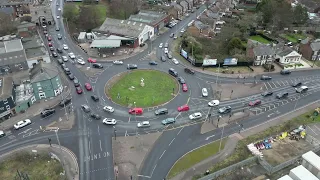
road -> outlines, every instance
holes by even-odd
[[[202,135],[199,132],[202,120],[190,121],[187,116],[195,112],[201,112],[205,118],[210,112],[215,121],[218,115],[217,108],[210,108],[207,104],[213,97],[211,84],[216,83],[217,77],[212,75],[198,73],[191,75],[184,73],[185,64],[174,65],[170,60],[166,62],[158,61],[158,66],[150,66],[148,56],[150,52],[155,53],[159,59],[165,53],[157,46],[161,43],[167,43],[172,44],[173,39],[168,37],[172,33],[179,34],[181,29],[185,28],[190,21],[196,18],[197,14],[203,11],[205,7],[202,7],[180,22],[176,26],[160,36],[156,40],[147,42],[148,48],[135,56],[124,60],[124,65],[115,65],[111,62],[105,62],[98,59],[105,68],[93,77],[87,77],[81,69],[91,69],[89,62],[83,67],[70,59],[65,64],[80,82],[82,87],[86,83],[91,83],[93,91],[85,91],[79,96],[75,91],[72,80],[69,82],[72,92],[72,106],[76,116],[76,125],[70,130],[57,132],[62,145],[70,149],[77,155],[80,171],[80,180],[100,179],[115,180],[111,141],[114,135],[120,136],[150,133],[160,131],[164,132],[145,160],[139,176],[140,179],[147,179],[162,180],[166,175],[175,161],[187,152],[208,142],[208,136],[210,141],[218,140],[223,132],[220,128]],[[169,68],[174,68],[186,81],[189,88],[188,93],[181,92],[169,103],[164,106],[169,109],[169,113],[160,117],[154,116],[154,110],[161,107],[146,108],[143,116],[131,116],[127,114],[128,108],[113,104],[106,96],[104,90],[108,80],[119,73],[126,71],[126,63],[136,63],[140,69],[154,69],[167,72]],[[242,121],[244,130],[265,122],[270,119],[303,106],[319,99],[319,83],[320,79],[319,70],[294,71],[290,76],[283,76],[277,73],[269,74],[274,80],[263,82],[257,77],[248,77],[244,79],[218,77],[218,83],[264,83],[264,90],[271,90],[275,93],[286,91],[290,94],[287,99],[279,100],[272,96],[263,99],[260,94],[253,94],[249,96],[220,102],[220,107],[231,106],[233,113],[240,112],[247,110],[256,115]],[[39,143],[48,143],[48,138],[52,138],[52,143],[57,143],[55,131],[43,131],[39,128],[65,115],[62,107],[56,107],[56,114],[44,119],[38,116],[32,118],[33,124],[18,131],[11,129],[6,132],[8,136],[0,141],[0,154],[22,146]],[[77,56],[86,60],[89,56],[84,52],[73,42],[64,25],[62,18],[56,19],[57,15],[62,16],[58,8],[63,9],[63,0],[54,0],[51,5],[53,16],[61,31],[56,31],[54,26],[49,28],[49,33],[53,40],[54,48],[61,47],[65,44],[70,48],[64,51],[62,55],[68,56],[67,53],[72,52]],[[118,122],[116,126],[106,126],[99,120],[95,120],[90,117],[90,113],[83,112],[79,106],[86,104],[91,108],[91,112],[101,116],[116,119]],[[309,91],[302,95],[295,93],[295,89],[289,85],[296,81],[300,81],[309,87]],[[228,124],[224,129],[223,138],[237,131],[241,128],[238,124]],[[152,123],[150,128],[142,129],[137,129],[135,124],[144,120],[148,120]],[[168,117],[175,117],[177,122],[173,125],[164,126],[159,122]],[[176,107],[187,104],[191,107],[189,112],[178,113]],[[262,104],[257,107],[248,108],[247,103],[262,98]],[[103,111],[103,106],[110,105],[115,108],[115,112],[111,114]],[[205,98],[201,96],[201,88],[208,88],[210,97]],[[52,58],[53,63],[59,68],[61,75],[65,76],[56,59]],[[97,94],[100,98],[99,102],[92,101],[90,95]],[[48,43],[42,31],[40,30],[44,43]],[[62,40],[58,40],[58,33],[62,36]]]

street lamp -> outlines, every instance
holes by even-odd
[[[56,136],[60,150],[61,155],[63,155],[62,149],[61,146],[58,135],[58,131],[59,129],[58,127],[55,131]],[[63,163],[62,161],[63,168],[66,163],[65,162],[65,157],[63,157]],[[65,167],[64,170],[65,172]]]

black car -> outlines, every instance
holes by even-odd
[[[58,57],[58,56],[56,52],[52,52],[52,56],[54,57]]]
[[[151,61],[150,60],[149,65],[157,65],[157,62],[155,61]]]
[[[186,68],[183,70],[187,73],[191,74],[195,74],[195,71],[191,70],[193,69]]]
[[[71,72],[69,68],[64,68],[64,70],[66,74],[67,75],[71,74]]]
[[[102,69],[103,68],[102,64],[98,63],[93,63],[92,66],[93,68]]]
[[[175,77],[179,76],[178,75],[178,73],[172,68],[171,67],[168,71],[170,75],[174,76]]]
[[[160,115],[167,114],[168,113],[168,109],[166,108],[162,108],[160,109],[159,109],[155,111],[155,115]]]
[[[97,120],[101,119],[101,116],[97,114],[93,114],[93,112],[90,116],[93,118]]]
[[[261,94],[261,95],[265,97],[270,96],[274,95],[273,94],[273,92],[271,91],[266,91]]]
[[[63,52],[62,48],[57,48],[57,52],[59,53],[63,53]]]
[[[92,94],[91,99],[95,101],[99,101],[99,97],[95,95],[93,95]]]
[[[41,117],[46,117],[55,113],[55,109],[44,109],[41,113]]]
[[[71,72],[68,76],[70,80],[74,80],[75,78],[75,77]]]
[[[278,99],[282,99],[288,97],[288,92],[282,92],[276,95],[277,100]]]
[[[64,99],[59,103],[61,104],[58,104],[62,107],[63,107],[71,102],[72,98],[70,97],[68,97]]]
[[[80,85],[79,80],[75,78],[73,81],[75,87],[81,86]]]
[[[137,69],[138,68],[136,64],[128,64],[127,67],[127,69]]]
[[[57,61],[59,64],[64,64],[62,59],[60,58],[58,58]]]
[[[56,30],[56,31],[60,31],[60,29],[57,25]]]
[[[302,85],[302,83],[300,82],[296,82],[292,84],[292,87],[298,87]]]
[[[288,75],[292,73],[291,72],[290,70],[284,70],[286,69],[282,70],[281,69],[280,74],[284,75]]]
[[[51,51],[54,51],[54,47],[50,46],[52,47],[49,47],[50,52]]]
[[[165,56],[161,56],[161,60],[162,62],[166,62],[166,57]]]
[[[260,79],[263,80],[271,80],[273,78],[269,76],[262,75]]]
[[[177,78],[180,84],[185,84],[185,80],[181,77],[179,77]]]
[[[60,41],[62,38],[61,34],[58,34],[57,37]]]

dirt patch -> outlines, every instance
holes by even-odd
[[[117,166],[119,171],[118,178],[119,179],[130,179],[130,176],[136,177],[142,164],[144,159],[147,154],[151,149],[156,141],[162,133],[158,132],[160,133],[153,133],[153,134],[133,136],[121,137],[117,138],[117,140],[113,140],[112,145],[113,150],[114,162]]]
[[[226,100],[238,98],[247,96],[260,93],[263,91],[263,85],[262,83],[254,84],[256,83],[246,84],[235,83],[233,84],[219,84],[218,86],[214,85],[216,84],[212,85],[213,93],[215,99]]]

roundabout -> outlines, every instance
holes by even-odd
[[[157,106],[165,103],[173,99],[179,90],[179,85],[177,81],[173,77],[166,73],[161,71],[155,70],[135,70],[133,71],[127,71],[114,76],[107,83],[105,87],[105,92],[108,98],[109,98],[115,103],[127,107],[132,107],[134,106],[143,108]]]

